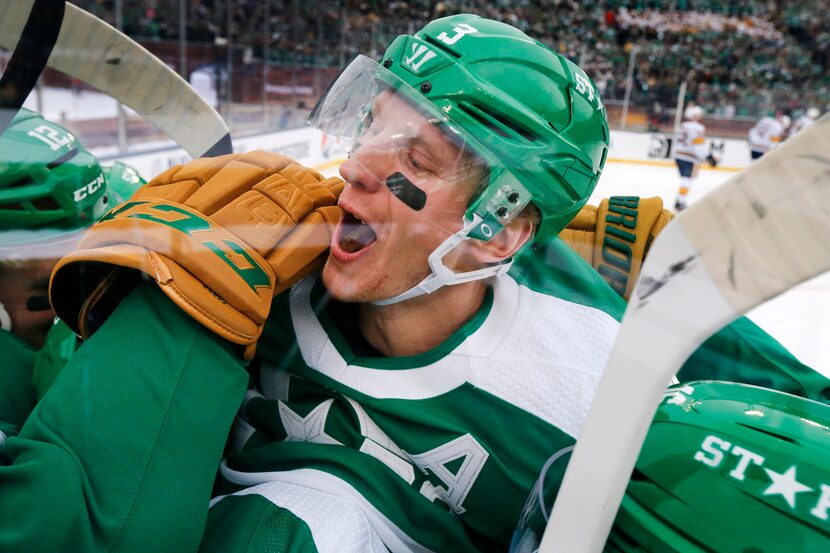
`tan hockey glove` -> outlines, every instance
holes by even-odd
[[[129,201],[113,209],[84,236],[75,252],[62,259],[55,267],[50,284],[50,300],[58,315],[83,337],[91,336],[140,277],[138,270],[153,279],[167,296],[198,322],[229,341],[245,346],[245,357],[250,359],[270,309],[272,297],[321,265],[329,246],[331,232],[339,220],[340,210],[335,204],[344,184],[339,178],[326,178],[284,156],[258,151],[200,159],[169,169],[138,190]]]
[[[671,212],[663,208],[662,198],[642,198],[631,196],[620,196],[602,200],[599,206],[586,205],[560,234],[561,238],[598,271],[614,290],[628,301],[644,259],[653,240],[671,220],[673,216]]]

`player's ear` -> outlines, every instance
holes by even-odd
[[[487,242],[474,242],[472,252],[477,261],[484,263],[492,263],[504,260],[514,255],[534,234],[534,225],[530,218],[519,216]]]

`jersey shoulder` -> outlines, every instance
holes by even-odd
[[[701,136],[705,135],[705,126],[699,122],[695,121],[684,121],[681,125],[681,129],[686,132],[697,136]]]

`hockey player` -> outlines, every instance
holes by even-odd
[[[0,369],[0,432],[8,436],[15,434],[32,409],[35,400],[41,397],[66,359],[74,351],[75,337],[64,323],[53,324],[55,314],[48,301],[47,288],[52,270],[58,259],[75,248],[82,232],[112,204],[121,202],[115,190],[128,194],[142,183],[135,171],[121,163],[105,168],[63,127],[47,121],[34,112],[22,109],[0,137],[0,284],[0,348],[6,355]]]
[[[674,155],[680,176],[680,184],[674,207],[676,211],[680,211],[688,207],[688,195],[697,177],[699,169],[699,164],[706,160],[708,151],[705,136],[706,128],[701,122],[704,112],[700,106],[691,105],[684,112],[684,119],[674,139]],[[713,160],[710,154],[709,158]]]
[[[7,440],[0,468],[0,550],[235,551],[294,548],[320,551],[504,550],[526,495],[551,450],[573,444],[618,327],[609,311],[611,288],[567,246],[557,250],[557,261],[580,275],[578,291],[525,244],[549,244],[589,197],[603,166],[609,138],[604,109],[591,82],[577,67],[510,26],[464,14],[432,22],[414,36],[397,37],[378,64],[361,56],[341,74],[314,111],[313,121],[327,132],[352,139],[351,157],[340,170],[346,182],[325,178],[282,157],[260,152],[198,160],[163,173],[97,224],[54,274],[50,295],[57,312],[88,338],[16,438]]]
[[[819,109],[815,107],[811,107],[806,110],[806,112],[793,122],[792,126],[790,127],[788,136],[793,136],[803,129],[808,127],[814,123],[820,115]]]
[[[791,121],[790,117],[779,112],[775,118],[771,117],[763,117],[755,126],[751,128],[748,135],[751,157],[753,160],[759,158],[782,142],[786,136],[786,132],[790,125]]]
[[[268,543],[329,550],[475,550],[505,547],[525,497],[551,447],[573,443],[618,326],[600,306],[585,305],[546,291],[545,283],[507,275],[512,257],[525,243],[552,239],[588,199],[603,166],[609,138],[604,109],[591,82],[577,67],[510,26],[471,16],[457,16],[433,22],[415,36],[400,36],[385,53],[382,65],[361,57],[344,72],[315,110],[315,121],[327,131],[354,139],[351,157],[340,169],[347,183],[336,209],[333,204],[343,185],[273,155],[259,153],[200,160],[164,173],[98,224],[54,274],[51,296],[57,311],[88,338],[16,438],[8,439],[0,472],[1,550],[75,550],[170,551],[258,549]],[[229,447],[209,514],[207,508],[217,465],[237,410]],[[322,254],[327,260],[321,276],[304,277]],[[157,285],[147,284],[126,266],[144,271]],[[243,369],[258,342],[256,362]],[[596,274],[590,286],[608,289]],[[34,531],[49,520],[50,532]]]
[[[2,266],[0,278],[0,317],[4,328],[12,331],[37,349],[41,346],[54,317],[47,296],[47,287],[52,268],[59,258],[73,250],[84,228],[105,212],[108,204],[105,179],[97,160],[78,143],[74,136],[63,128],[47,121],[34,112],[22,109],[13,120],[11,126],[0,137],[0,152],[2,167],[0,178],[0,255]]]

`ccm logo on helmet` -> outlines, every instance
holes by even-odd
[[[86,185],[74,191],[73,198],[75,202],[82,202],[84,199],[98,191],[104,185],[104,176],[100,173],[95,179]]]
[[[770,483],[762,492],[763,496],[780,495],[792,510],[796,510],[798,495],[805,492],[813,492],[808,495],[815,495],[815,488],[810,487],[797,480],[797,467],[793,464],[786,470],[780,473],[768,468],[764,467],[765,459],[762,455],[753,452],[714,435],[709,435],[703,441],[699,450],[694,454],[694,459],[707,466],[714,468],[721,466],[724,462],[729,463],[726,456],[727,452],[736,458],[733,469],[727,474],[732,478],[739,481],[745,481],[746,472],[751,465],[756,465],[764,470]],[[820,487],[821,491],[820,496],[809,513],[820,520],[827,521],[830,508],[830,485],[821,482]]]

